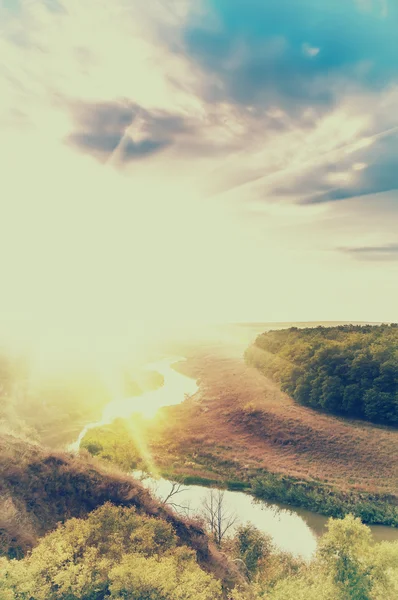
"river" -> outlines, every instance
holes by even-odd
[[[149,371],[156,371],[164,376],[164,383],[162,387],[155,390],[146,392],[139,396],[125,397],[115,398],[105,406],[100,420],[95,422],[90,423],[83,428],[75,442],[69,445],[68,449],[72,451],[78,451],[82,440],[89,430],[98,427],[108,425],[113,422],[116,418],[129,418],[133,413],[138,413],[147,418],[153,418],[158,411],[162,407],[175,405],[181,403],[185,399],[186,395],[192,395],[198,391],[198,387],[196,381],[179,373],[171,367],[174,364],[186,360],[185,358],[177,357],[167,358],[147,364],[144,368]]]
[[[251,522],[262,531],[270,535],[279,548],[301,556],[307,559],[311,557],[316,549],[318,538],[324,533],[327,517],[301,509],[279,504],[272,504],[256,501],[248,494],[241,492],[225,491],[224,500],[225,510],[237,517],[236,525]],[[174,357],[147,364],[145,369],[159,372],[164,378],[164,385],[159,389],[145,393],[138,397],[116,398],[106,405],[101,420],[87,425],[80,433],[78,439],[68,447],[71,451],[77,451],[84,436],[90,429],[109,424],[117,418],[126,418],[135,413],[141,413],[144,417],[152,418],[160,408],[181,403],[187,395],[191,396],[198,391],[198,384],[192,379],[179,373],[171,367],[185,358]],[[174,500],[184,508],[175,507],[175,511],[185,514],[187,506],[191,515],[201,511],[203,500],[210,493],[208,488],[193,485],[184,487],[183,491]],[[164,479],[154,480],[149,478],[143,480],[143,484],[151,489],[158,498],[164,499],[170,491],[171,483]],[[398,539],[398,528],[370,526],[376,541]]]

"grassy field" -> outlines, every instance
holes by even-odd
[[[164,409],[155,422],[149,425],[146,436],[156,462],[163,471],[199,480],[200,478],[252,484],[260,478],[269,480],[270,474],[278,474],[285,488],[295,486],[295,493],[279,498],[282,502],[291,496],[291,503],[305,505],[297,491],[305,495],[305,490],[321,490],[320,505],[335,497],[337,502],[350,506],[356,502],[365,502],[371,511],[381,507],[384,513],[390,505],[397,514],[398,496],[398,432],[388,428],[322,414],[296,404],[275,385],[253,368],[246,366],[235,347],[229,358],[224,347],[214,348],[203,351],[193,351],[187,361],[178,365],[180,371],[199,380],[201,389],[193,398],[180,405]],[[275,501],[278,487],[273,479],[270,495]],[[323,507],[309,503],[308,507],[314,509]],[[381,522],[376,515],[372,522]]]

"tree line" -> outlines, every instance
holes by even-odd
[[[301,404],[329,412],[386,424],[394,426],[398,426],[398,324],[385,324],[378,326],[361,326],[347,325],[298,329],[294,327],[288,329],[269,331],[259,335],[252,346],[246,350],[245,357],[248,363],[257,367],[267,376],[280,383],[282,389]]]

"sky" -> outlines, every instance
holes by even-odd
[[[121,348],[152,335],[192,322],[345,320],[398,321],[398,3],[394,0],[135,0],[0,0],[0,271],[1,275],[0,326],[3,337],[34,341],[51,349],[57,344],[84,354],[89,346]]]

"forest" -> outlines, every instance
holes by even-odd
[[[262,373],[280,384],[280,388],[300,404],[332,413],[393,426],[398,426],[398,324],[384,325],[375,326],[342,325],[334,327],[299,328],[293,327],[283,330],[274,330],[260,334],[253,345],[246,350],[245,357],[248,363],[258,368]]]

